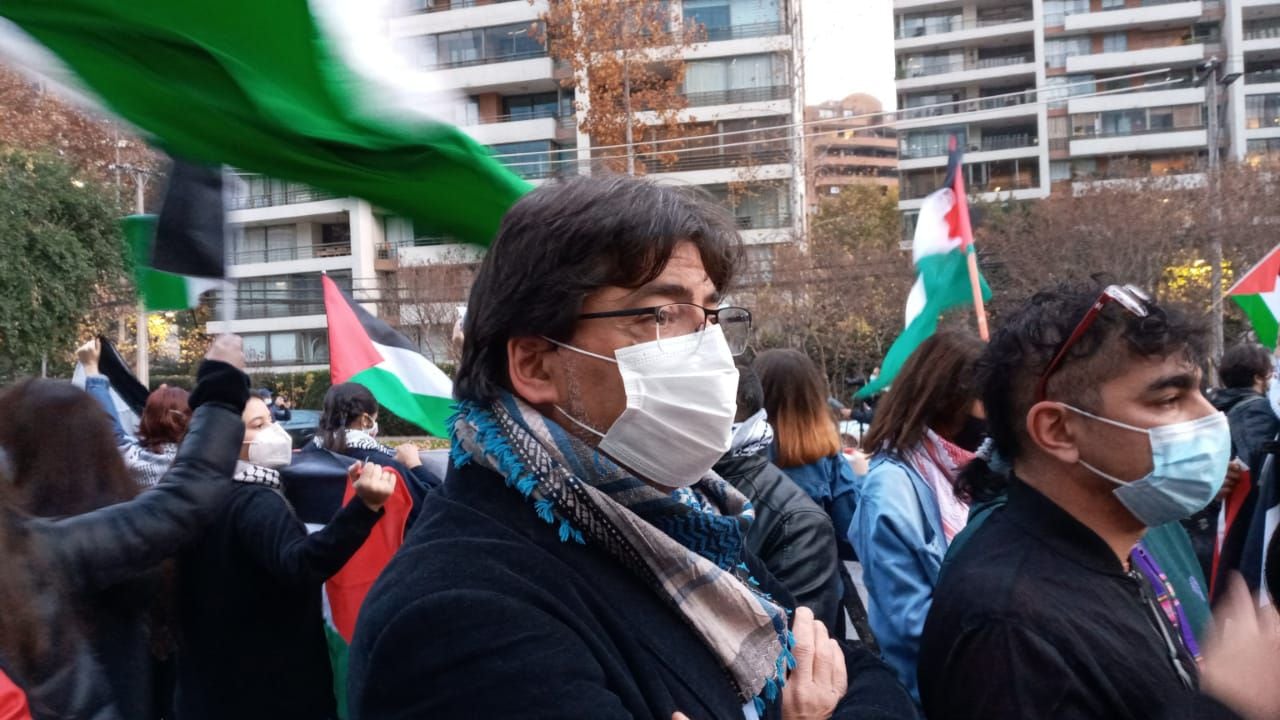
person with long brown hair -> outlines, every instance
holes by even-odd
[[[111,591],[152,568],[198,534],[217,513],[231,487],[230,479],[243,431],[238,415],[249,393],[239,338],[218,338],[201,366],[190,404],[195,408],[187,437],[171,468],[156,487],[140,495],[117,451],[109,421],[93,399],[67,382],[28,380],[0,391],[0,602],[0,669],[25,691],[33,717],[102,720],[157,717],[151,698],[142,606],[123,607],[111,604]],[[38,423],[36,419],[57,417],[58,422]]]
[[[863,566],[870,624],[887,663],[895,669],[904,685],[918,699],[916,667],[920,638],[947,547],[968,519],[968,504],[956,494],[955,483],[961,468],[971,460],[985,433],[984,416],[974,376],[974,365],[982,350],[982,341],[966,333],[948,330],[931,336],[913,352],[878,405],[872,425],[864,440],[864,448],[873,454],[868,473],[858,489],[857,508],[847,534]]]
[[[828,393],[825,379],[808,356],[794,349],[775,349],[762,352],[751,365],[764,389],[764,407],[776,435],[772,449],[773,461],[782,470],[831,516],[837,537],[842,543],[853,515],[855,475],[843,455],[837,425],[827,403]]]

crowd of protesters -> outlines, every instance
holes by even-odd
[[[287,397],[251,392],[238,337],[213,340],[190,393],[164,385],[150,393],[135,430],[121,420],[93,340],[78,350],[86,385],[28,379],[0,391],[0,717],[121,719],[702,718],[1280,718],[1280,621],[1268,594],[1280,587],[1280,546],[1265,521],[1280,502],[1274,459],[1280,423],[1268,398],[1275,375],[1269,351],[1249,343],[1210,358],[1199,319],[1132,286],[1091,283],[1045,288],[999,322],[987,344],[961,329],[939,332],[918,346],[874,406],[835,404],[822,372],[801,350],[752,348],[752,313],[734,300],[744,250],[732,215],[697,193],[627,176],[549,182],[511,208],[477,273],[461,329],[448,465],[432,466],[413,444],[384,445],[375,395],[357,383],[329,389],[315,438],[297,450],[281,424],[292,410]],[[330,583],[371,558],[374,546],[391,548],[373,573],[355,578],[358,616]],[[870,420],[851,465],[839,423]],[[1223,386],[1204,391],[1213,366]]]

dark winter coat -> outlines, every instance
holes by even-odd
[[[137,683],[127,682],[130,668],[104,667],[108,663],[123,663],[137,648],[131,645],[107,656],[96,655],[81,624],[85,601],[107,589],[131,582],[198,534],[216,514],[231,488],[231,478],[243,435],[242,409],[248,396],[248,378],[230,365],[207,361],[200,366],[197,386],[189,401],[194,410],[186,436],[173,463],[161,482],[132,500],[71,518],[24,520],[36,564],[53,572],[37,578],[39,595],[35,608],[49,637],[50,650],[26,676],[18,679],[26,690],[35,718],[111,720],[136,717],[138,705],[146,706],[148,659],[144,647],[133,671],[138,674]],[[146,637],[138,614],[125,615],[127,627],[111,625],[112,613],[95,614],[95,639]]]
[[[755,512],[755,518],[746,535],[747,548],[794,597],[797,605],[809,607],[828,628],[839,628],[843,587],[839,574],[835,532],[830,516],[780,469],[770,462],[766,450],[744,457],[725,457],[712,469],[749,498]]]
[[[404,545],[372,589],[361,612],[350,655],[349,700],[352,717],[358,720],[481,718],[669,718],[677,710],[700,720],[742,720],[743,704],[718,661],[667,600],[604,551],[590,544],[562,543],[555,528],[542,521],[531,506],[497,474],[470,463],[461,469],[451,468],[442,487],[428,496],[423,512]],[[846,652],[851,687],[836,717],[914,718],[912,703],[884,665],[859,646]],[[782,602],[790,598],[754,557],[744,556],[754,576]],[[775,706],[766,717],[777,717]]]

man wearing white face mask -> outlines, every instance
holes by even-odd
[[[374,463],[355,463],[350,470],[355,494],[324,528],[311,535],[285,499],[278,469],[289,464],[293,454],[291,436],[273,420],[265,400],[252,396],[244,409],[245,439],[235,473],[236,488],[205,535],[180,555],[178,572],[181,631],[175,716],[184,720],[207,718],[333,718],[337,714],[321,606],[321,586],[355,554],[383,515],[382,506],[393,492],[397,478]]]
[[[993,449],[988,449],[961,474],[959,489],[978,500],[1005,489],[1009,498],[946,560],[923,632],[918,670],[921,701],[928,717],[1201,718],[1231,716],[1200,690],[1197,644],[1177,592],[1156,559],[1138,543],[1149,529],[1187,517],[1213,500],[1224,480],[1231,449],[1227,422],[1199,391],[1200,365],[1204,359],[1205,330],[1177,309],[1160,306],[1135,287],[1063,287],[1036,295],[995,334],[977,366]],[[1232,653],[1213,646],[1204,651],[1204,667],[1213,667]]]
[[[710,470],[730,446],[738,376],[733,359],[749,342],[750,312],[723,302],[742,248],[732,217],[707,200],[678,188],[622,177],[572,179],[534,189],[509,212],[480,269],[467,306],[463,355],[454,387],[460,406],[452,431],[452,465],[442,487],[426,499],[414,530],[367,597],[352,644],[349,695],[353,718],[589,717],[670,719],[678,711],[692,718],[827,718],[850,710],[862,717],[913,717],[910,702],[884,666],[863,649],[843,650],[807,608],[794,609],[789,594],[746,549],[744,534],[755,515],[743,495]]]

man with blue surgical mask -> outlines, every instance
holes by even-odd
[[[927,716],[954,718],[1028,717],[1105,718],[1217,717],[1226,710],[1201,692],[1197,643],[1165,569],[1138,543],[1149,529],[1179,520],[1205,507],[1218,493],[1226,474],[1231,442],[1226,420],[1200,392],[1200,368],[1205,356],[1205,329],[1176,308],[1161,306],[1136,287],[1062,287],[1038,294],[1010,317],[992,339],[978,366],[992,444],[961,477],[961,488],[979,500],[1005,490],[1009,503],[993,512],[949,560],[937,586],[923,635],[919,672],[922,703]],[[1219,662],[1221,654],[1208,650],[1204,663]]]

